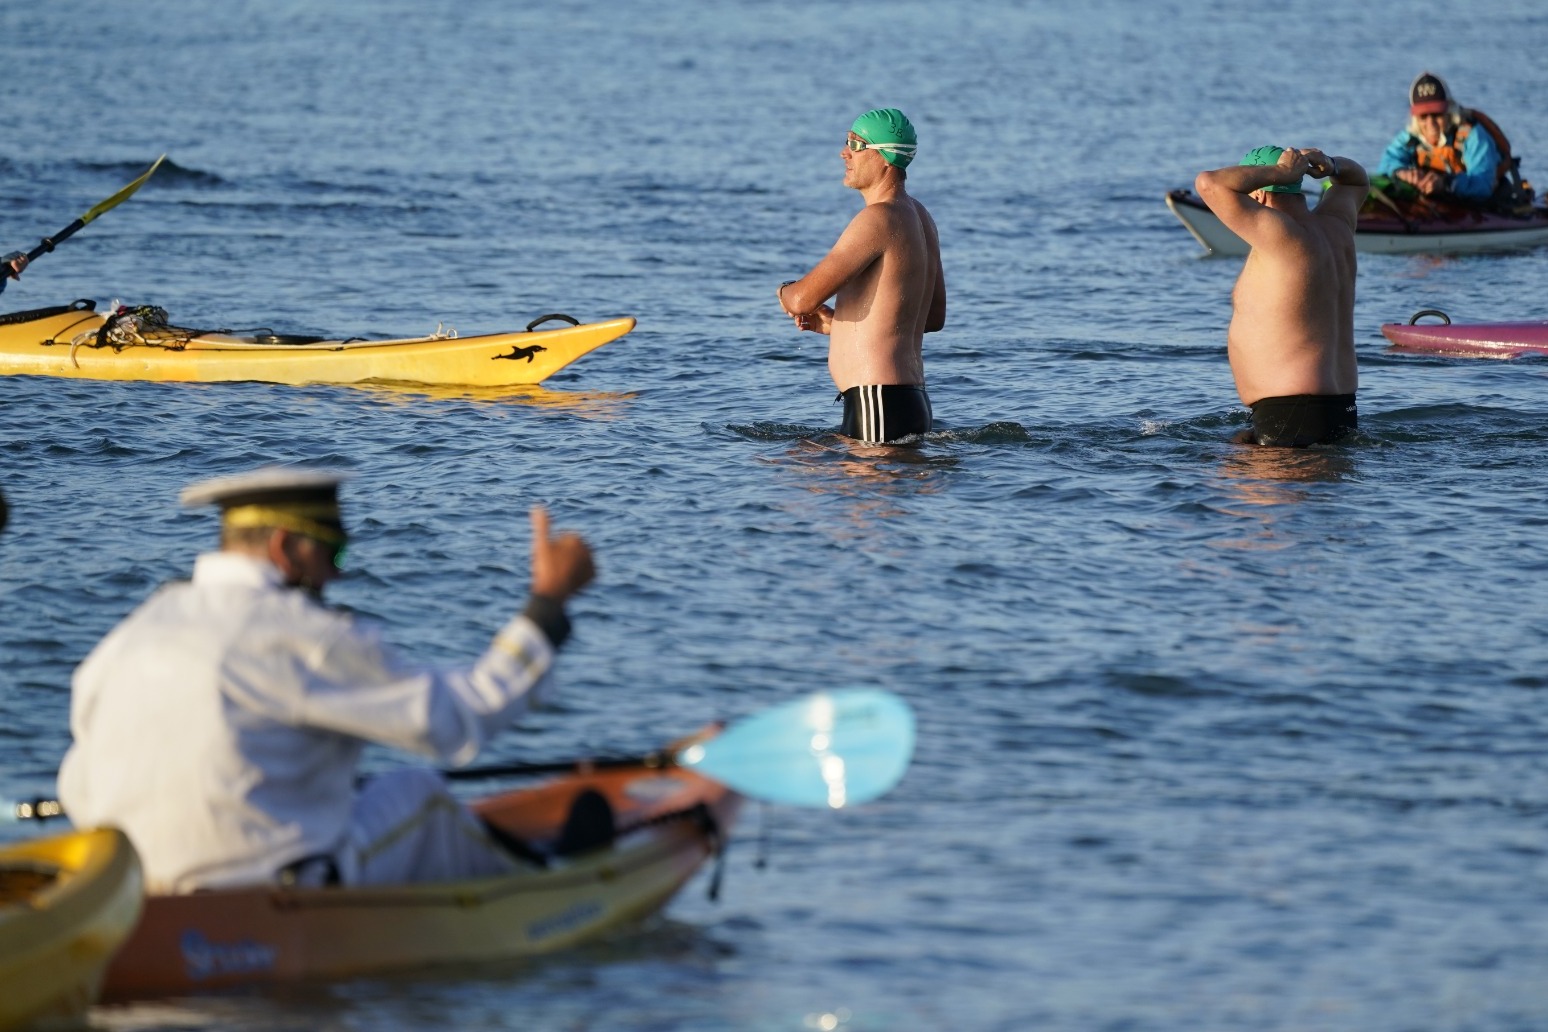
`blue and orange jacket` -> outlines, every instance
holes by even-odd
[[[1461,125],[1448,128],[1438,146],[1432,147],[1421,137],[1405,129],[1397,135],[1385,150],[1377,172],[1388,175],[1401,168],[1419,168],[1442,172],[1450,177],[1449,188],[1453,196],[1470,201],[1483,202],[1490,200],[1503,180],[1506,171],[1501,151],[1491,133],[1482,125],[1467,119],[1471,112],[1464,111]]]

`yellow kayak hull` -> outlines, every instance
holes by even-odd
[[[632,317],[559,328],[461,337],[440,335],[384,341],[330,340],[294,343],[278,338],[173,330],[146,330],[141,344],[97,346],[95,337],[107,316],[90,310],[72,310],[7,325],[0,316],[0,374],[49,376],[116,381],[201,382],[255,381],[297,385],[390,382],[453,386],[492,387],[537,384],[589,352],[630,332],[636,324]]]
[[[617,816],[621,836],[612,846],[568,859],[560,866],[474,881],[380,887],[281,888],[261,887],[148,897],[141,923],[111,966],[102,993],[106,1001],[195,993],[224,986],[345,978],[402,969],[531,956],[570,947],[647,916],[662,907],[722,845],[739,808],[742,797],[687,770],[640,768],[576,774],[530,789],[495,796],[474,806],[485,820],[536,846],[552,840],[578,790],[591,788],[606,794]]]
[[[0,848],[0,1031],[79,1021],[96,997],[109,961],[137,922],[142,903],[142,879],[139,860],[127,838],[115,828],[71,833]]]

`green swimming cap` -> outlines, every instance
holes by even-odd
[[[1273,145],[1264,145],[1247,152],[1240,163],[1244,166],[1267,166],[1276,165],[1285,148]],[[1300,182],[1287,185],[1271,185],[1260,188],[1266,192],[1299,194],[1303,191]]]
[[[903,112],[895,108],[872,109],[856,118],[849,131],[874,146],[887,162],[899,168],[906,168],[914,158],[917,142],[917,135],[913,126]]]

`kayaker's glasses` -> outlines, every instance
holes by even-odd
[[[347,541],[328,541],[321,538],[305,535],[317,548],[326,552],[329,556],[332,567],[337,571],[342,571],[347,548]]]

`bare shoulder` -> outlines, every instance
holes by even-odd
[[[922,218],[928,222],[933,222],[933,218],[924,203],[912,195],[908,195],[907,199]]]
[[[936,234],[936,227],[931,215],[923,203],[908,194],[894,200],[870,205],[860,214],[867,215],[873,220],[871,224],[879,230],[890,234],[899,229],[910,230],[916,227],[921,228],[927,237],[933,239]]]
[[[868,237],[886,233],[891,223],[888,212],[883,209],[887,206],[878,204],[868,204],[854,214],[841,236],[848,238]]]
[[[894,200],[881,201],[867,205],[855,216],[854,223],[864,222],[871,225],[889,225],[912,215],[912,198],[906,197]]]
[[[885,250],[902,235],[916,230],[923,211],[917,215],[910,198],[869,204],[855,214],[842,236],[852,243],[866,242],[878,251]]]
[[[1312,213],[1321,218],[1324,224],[1331,223],[1347,229],[1352,232],[1356,226],[1359,210],[1367,195],[1367,188],[1363,186],[1357,187],[1336,185],[1326,190]]]
[[[936,226],[932,215],[923,203],[910,195],[909,200],[916,212],[927,234],[933,238],[936,234]]]

